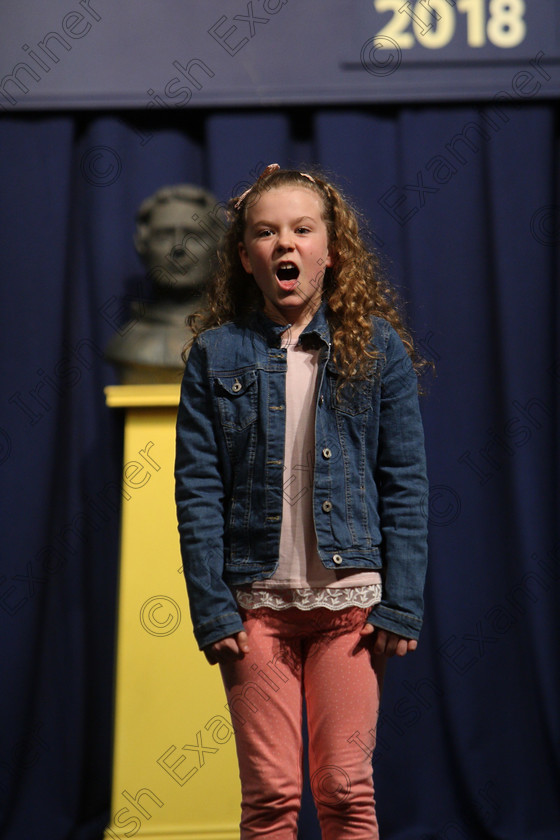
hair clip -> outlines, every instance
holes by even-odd
[[[258,177],[254,184],[242,193],[237,199],[234,205],[235,210],[239,210],[243,202],[247,196],[262,179],[281,168],[278,163],[272,163],[265,167],[265,168]],[[308,179],[314,184],[316,184],[315,179],[307,173],[299,172],[301,176]]]
[[[242,203],[247,196],[260,180],[277,170],[280,169],[280,165],[277,163],[272,163],[267,166],[261,173],[258,177],[254,184],[242,193],[238,198],[234,206],[234,207],[238,211]]]
[[[278,170],[282,167],[277,163],[272,163],[267,165],[260,175],[258,177],[256,183],[273,172]]]
[[[239,210],[242,203],[253,187],[251,185],[251,187],[244,191],[238,198],[234,205],[234,210]]]

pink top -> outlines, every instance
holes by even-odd
[[[283,493],[283,510],[278,567],[273,576],[237,590],[237,600],[247,608],[266,605],[278,609],[294,606],[309,610],[314,606],[326,606],[332,609],[339,609],[356,603],[361,606],[371,606],[381,599],[381,578],[378,572],[372,571],[326,569],[320,560],[313,523],[313,480],[315,441],[315,410],[319,351],[315,349],[304,349],[302,345],[284,340],[282,345],[287,348],[285,458]]]

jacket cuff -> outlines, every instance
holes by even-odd
[[[374,626],[390,631],[409,639],[417,640],[419,636],[423,621],[410,613],[388,607],[381,603],[373,607],[368,617],[367,621]]]
[[[215,642],[244,630],[244,626],[238,612],[231,612],[218,616],[217,618],[194,627],[194,634],[200,650]]]

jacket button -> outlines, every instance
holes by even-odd
[[[329,512],[331,511],[333,506],[331,501],[327,500],[323,502],[322,506],[322,510],[325,512]]]
[[[322,394],[319,398],[319,404],[322,405],[323,405],[324,401],[324,397]]]
[[[235,393],[239,392],[242,388],[242,387],[241,383],[237,380],[236,380],[232,387],[232,391]]]
[[[343,558],[338,554],[334,554],[332,559],[335,564],[340,564],[343,562]]]
[[[322,450],[322,454],[325,459],[329,459],[332,457],[332,453],[330,449],[329,448],[325,448]]]

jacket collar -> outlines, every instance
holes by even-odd
[[[281,334],[292,325],[288,324],[280,324],[272,320],[260,310],[251,318],[252,326],[256,327],[264,336],[270,346],[279,346]],[[328,345],[330,344],[330,332],[328,323],[326,317],[326,302],[322,301],[312,320],[304,329],[301,334],[301,338],[314,335],[318,337],[321,341]]]

